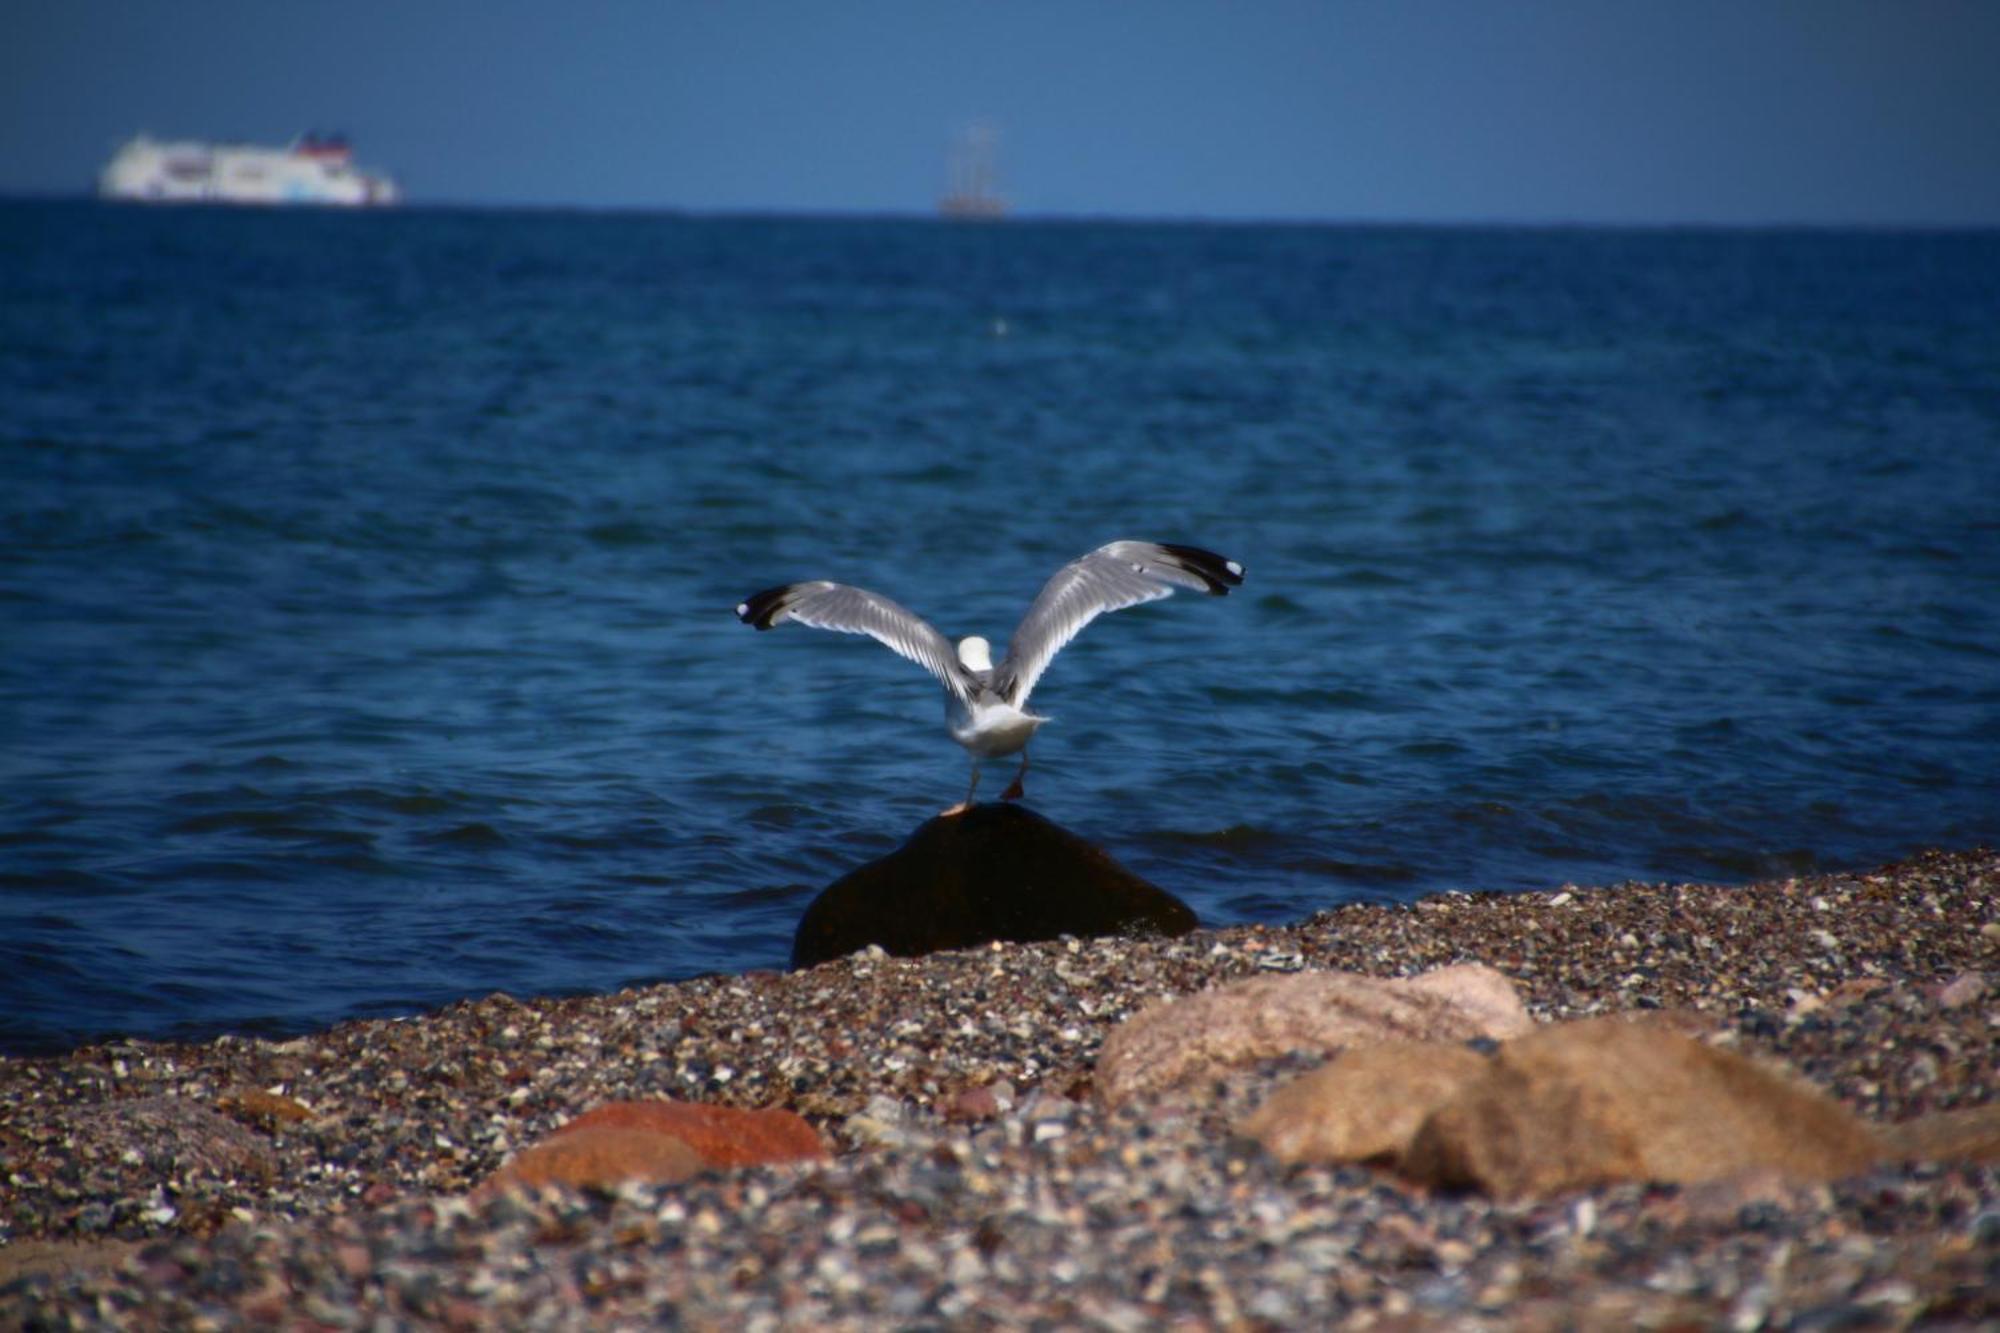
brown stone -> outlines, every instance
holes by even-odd
[[[1394,1041],[1462,1041],[1478,1037],[1507,1038],[1529,1030],[1533,1024],[1512,984],[1501,973],[1479,964],[1460,964],[1411,978],[1383,979],[1343,972],[1309,972],[1253,978],[1151,1005],[1115,1029],[1106,1040],[1096,1070],[1096,1094],[1107,1107],[1230,1065],[1301,1052],[1330,1054],[1337,1050]]]
[[[21,1279],[43,1275],[64,1278],[95,1273],[114,1268],[141,1249],[144,1242],[117,1239],[96,1240],[45,1239],[30,1237],[16,1237],[0,1247],[0,1289]]]
[[[1987,996],[1991,988],[1984,972],[1971,971],[1959,975],[1939,988],[1936,999],[1941,1007],[1948,1010],[1960,1008],[1978,1001]]]
[[[251,1086],[234,1089],[220,1098],[217,1104],[219,1109],[240,1119],[272,1129],[312,1119],[312,1111],[296,1099]]]
[[[956,1122],[982,1121],[993,1119],[1000,1114],[999,1102],[993,1090],[986,1086],[975,1086],[963,1090],[945,1104],[944,1114],[947,1119]]]
[[[1987,1163],[2000,1161],[2000,1103],[1934,1114],[1884,1127],[1880,1132],[1889,1157],[1896,1160],[1945,1162],[1960,1161]]]
[[[263,1179],[273,1168],[268,1139],[195,1099],[170,1096],[153,1096],[96,1104],[71,1111],[63,1121],[78,1150],[86,1155],[119,1160],[135,1152],[149,1173],[202,1174],[225,1178],[236,1176]]]
[[[1280,1162],[1345,1162],[1400,1158],[1427,1117],[1485,1070],[1489,1060],[1464,1045],[1440,1042],[1398,1042],[1347,1050],[1324,1067],[1285,1084],[1239,1126],[1239,1132],[1254,1138]]]
[[[1824,1185],[1803,1184],[1772,1168],[1765,1167],[1686,1186],[1675,1195],[1655,1201],[1648,1209],[1649,1214],[1676,1224],[1694,1223],[1723,1226],[1737,1222],[1745,1208],[1765,1206],[1788,1210],[1805,1205],[1816,1191],[1824,1192]]]
[[[1503,1045],[1484,1073],[1428,1118],[1401,1165],[1405,1173],[1424,1184],[1475,1188],[1500,1197],[1532,1196],[1615,1181],[1700,1182],[1768,1168],[1794,1180],[1828,1180],[1862,1171],[1879,1158],[1882,1146],[1867,1126],[1840,1104],[1808,1085],[1782,1077],[1739,1055],[1645,1025],[1598,1018],[1548,1027]]]
[[[1658,1009],[1638,1009],[1619,1012],[1605,1016],[1670,1032],[1693,1039],[1706,1040],[1730,1029],[1730,1025],[1722,1015],[1683,1006]]]
[[[488,1190],[516,1185],[534,1188],[555,1184],[581,1188],[607,1189],[626,1181],[670,1183],[696,1175],[706,1167],[702,1154],[678,1137],[643,1129],[603,1127],[561,1132],[530,1146],[501,1168],[488,1182]]]
[[[1126,869],[1097,847],[1018,804],[985,804],[958,815],[930,818],[896,852],[856,869],[820,893],[808,907],[795,933],[792,964],[801,969],[875,945],[896,956],[913,956],[1001,941],[1030,942],[1070,936],[1183,935],[1198,925],[1194,912],[1177,898]]]
[[[1857,977],[1844,980],[1825,996],[1826,1005],[1838,1009],[1850,1007],[1867,999],[1879,991],[1886,989],[1890,983],[1879,978]]]
[[[550,1134],[550,1141],[592,1129],[638,1130],[674,1137],[692,1148],[706,1166],[734,1167],[826,1157],[826,1149],[810,1124],[792,1111],[776,1108],[756,1110],[667,1100],[610,1102],[584,1113]]]

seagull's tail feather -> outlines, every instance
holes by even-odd
[[[818,585],[810,583],[787,583],[755,593],[737,606],[736,613],[740,620],[758,630],[771,630],[785,618],[785,614],[801,593]]]
[[[1201,579],[1210,595],[1226,596],[1230,589],[1241,585],[1244,580],[1244,568],[1240,563],[1203,548],[1167,543],[1156,543],[1157,549],[1167,554],[1178,568]]]

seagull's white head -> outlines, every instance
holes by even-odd
[[[962,665],[972,671],[989,671],[993,669],[989,642],[983,637],[974,635],[963,638],[957,643],[957,655]]]

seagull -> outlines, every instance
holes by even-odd
[[[1001,799],[1018,800],[1024,795],[1028,742],[1048,718],[1025,711],[1029,695],[1054,656],[1097,616],[1170,596],[1182,587],[1221,597],[1243,582],[1244,566],[1210,551],[1193,546],[1125,540],[1111,542],[1063,566],[1047,581],[1014,632],[1006,657],[995,666],[988,640],[974,634],[953,643],[928,622],[892,600],[869,590],[827,581],[792,582],[756,593],[735,608],[739,620],[765,631],[788,621],[837,632],[865,634],[932,673],[947,690],[947,724],[952,738],[972,754],[971,782],[964,801],[942,812],[949,817],[970,809],[979,781],[981,760],[1020,753],[1021,766]]]

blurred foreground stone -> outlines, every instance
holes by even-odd
[[[1819,1183],[1856,1175],[1884,1161],[1993,1161],[2000,1152],[2000,1106],[1975,1107],[1877,1128],[1819,1090],[1742,1055],[1683,1036],[1658,1023],[1602,1018],[1550,1025],[1504,1043],[1488,1058],[1452,1041],[1401,1042],[1353,1048],[1275,1091],[1239,1128],[1283,1163],[1387,1162],[1416,1183],[1516,1200],[1626,1181],[1691,1185],[1725,1181]]]
[[[1239,1127],[1242,1133],[1257,1140],[1281,1163],[1334,1163],[1400,1159],[1429,1116],[1487,1071],[1489,1060],[1464,1044],[1440,1042],[1394,1042],[1345,1051],[1324,1067],[1285,1084]]]
[[[1896,1160],[1941,1162],[1954,1161],[1985,1163],[2000,1163],[2000,1102],[1960,1110],[1940,1112],[1886,1126],[1880,1131],[1889,1157]]]
[[[796,930],[792,958],[794,968],[810,967],[876,944],[892,955],[914,956],[1001,941],[1032,942],[1063,936],[1182,935],[1198,926],[1195,914],[1179,899],[1126,870],[1100,849],[1018,804],[985,804],[956,816],[937,816],[924,823],[901,848],[842,877],[812,901]]]
[[[588,1128],[571,1133],[558,1133],[525,1149],[492,1177],[485,1187],[487,1192],[509,1186],[536,1188],[557,1184],[577,1188],[610,1189],[625,1181],[671,1183],[696,1175],[706,1167],[700,1153],[679,1138],[645,1129]]]
[[[1402,1168],[1410,1178],[1442,1187],[1472,1187],[1502,1198],[1536,1195],[1623,1180],[1694,1183],[1766,1168],[1801,1181],[1833,1180],[1863,1171],[1881,1157],[1883,1147],[1863,1120],[1819,1090],[1733,1053],[1652,1026],[1613,1019],[1595,1019],[1553,1026],[1503,1045],[1484,1073],[1429,1118],[1410,1146]]]
[[[1135,1096],[1198,1077],[1217,1068],[1307,1051],[1329,1054],[1341,1049],[1399,1041],[1497,1039],[1520,1035],[1533,1024],[1512,983],[1498,971],[1480,964],[1459,964],[1409,978],[1383,979],[1346,972],[1313,972],[1253,978],[1151,1005],[1115,1029],[1105,1041],[1096,1072],[1096,1091],[1103,1104],[1114,1107]]]
[[[660,1100],[611,1102],[590,1110],[555,1130],[514,1157],[487,1182],[486,1192],[508,1186],[540,1187],[547,1184],[608,1188],[622,1181],[675,1182],[709,1169],[826,1158],[824,1144],[808,1122],[784,1109],[749,1110],[724,1106]]]

